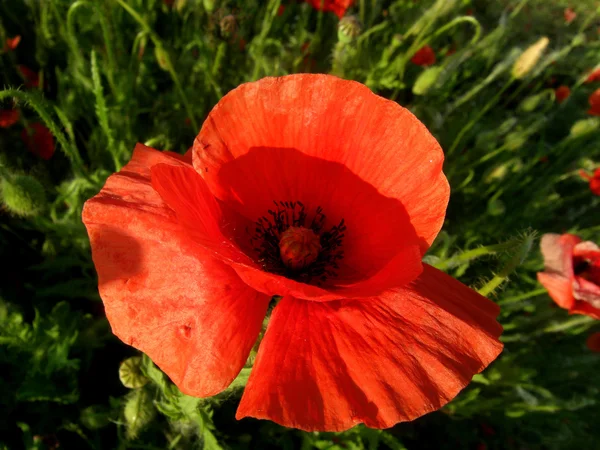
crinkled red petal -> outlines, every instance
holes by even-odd
[[[282,425],[310,431],[341,431],[360,423],[376,428],[386,428],[402,421],[409,421],[441,407],[457,395],[470,381],[473,375],[481,371],[495,359],[502,350],[502,344],[497,340],[503,329],[495,319],[500,310],[496,305],[447,275],[426,265],[423,273],[410,287],[389,291],[377,298],[320,303],[284,298],[274,311],[237,413],[237,419],[249,416],[272,420]]]
[[[113,332],[126,343],[146,353],[174,382],[184,393],[197,396],[214,395],[228,386],[242,368],[259,333],[270,298],[246,286],[230,267],[214,258],[189,238],[172,211],[153,188],[151,182],[151,168],[157,165],[183,168],[190,167],[185,157],[166,152],[160,152],[138,144],[131,161],[120,172],[109,177],[101,192],[84,205],[83,220],[89,233],[93,259],[99,276],[99,289]]]

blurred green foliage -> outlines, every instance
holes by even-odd
[[[301,2],[262,1],[158,0],[0,0],[0,43],[18,34],[23,38],[15,50],[2,50],[0,109],[18,109],[21,121],[0,131],[0,173],[4,208],[0,215],[0,369],[0,448],[106,448],[357,449],[483,448],[546,449],[600,448],[599,357],[584,346],[586,336],[600,326],[585,316],[571,316],[555,307],[534,276],[543,267],[536,240],[540,233],[569,231],[600,242],[599,197],[594,197],[577,171],[594,169],[600,165],[600,121],[587,115],[588,97],[600,84],[585,84],[587,73],[600,64],[599,13],[596,1],[488,0],[357,0],[338,33],[338,18]],[[379,94],[406,106],[426,124],[447,152],[445,171],[453,188],[446,224],[426,259],[500,303],[506,349],[501,357],[443,410],[383,432],[360,426],[343,433],[306,433],[251,419],[236,422],[233,415],[253,359],[227,391],[209,400],[184,396],[147,357],[133,360],[131,370],[151,381],[127,389],[119,380],[120,362],[137,353],[112,337],[100,301],[86,233],[80,218],[83,202],[98,192],[108,175],[126,164],[136,142],[183,153],[191,144],[203,120],[222,95],[243,82],[298,72],[325,72],[360,81]],[[42,121],[54,135],[57,152],[47,161],[30,152],[20,135],[26,124]],[[551,43],[530,70],[517,80],[512,74],[514,64],[529,46],[546,35]],[[426,44],[436,53],[436,64],[426,68],[411,63],[412,56]],[[27,211],[14,208],[16,180],[33,180],[18,199]],[[559,105],[553,90],[562,84],[570,87],[571,95]],[[24,64],[40,76],[37,88],[18,67]],[[563,11],[572,7],[578,17],[566,24]]]

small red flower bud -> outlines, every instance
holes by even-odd
[[[294,270],[301,269],[311,264],[316,260],[321,249],[320,240],[313,230],[308,228],[291,226],[282,235],[279,243],[280,253],[283,263],[288,267]]]

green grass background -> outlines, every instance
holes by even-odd
[[[577,170],[591,171],[600,164],[600,118],[587,115],[589,95],[600,85],[584,83],[587,74],[600,63],[600,18],[598,1],[487,0],[357,0],[349,11],[362,21],[361,33],[347,44],[338,40],[338,18],[298,1],[285,1],[283,14],[278,15],[281,1],[176,0],[171,7],[158,0],[0,0],[0,40],[21,34],[19,47],[0,54],[1,109],[19,108],[22,121],[0,132],[0,170],[5,204],[0,217],[0,448],[131,449],[451,449],[600,449],[599,356],[585,347],[586,337],[600,328],[592,319],[557,309],[535,278],[543,266],[537,240],[542,233],[570,231],[600,243],[600,198],[593,195]],[[138,353],[112,336],[100,301],[87,236],[80,219],[83,202],[97,193],[108,176],[126,164],[136,142],[183,153],[191,144],[203,120],[222,95],[239,84],[259,78],[306,71],[330,73],[365,83],[375,92],[408,107],[427,125],[446,151],[445,171],[453,188],[446,223],[426,259],[500,304],[505,352],[446,408],[384,431],[359,426],[345,433],[306,433],[251,419],[235,422],[234,412],[250,368],[245,369],[230,389],[216,398],[201,400],[182,395],[145,356],[138,370],[151,381],[143,387],[128,390],[119,379],[119,363]],[[20,137],[24,125],[43,121],[55,135],[56,154],[46,161],[29,152]],[[544,35],[551,41],[535,67],[521,80],[510,74],[520,53]],[[6,186],[24,175],[35,188],[30,188],[30,209],[19,214],[11,205]],[[425,43],[437,52],[434,72],[410,63],[411,56]],[[40,88],[26,88],[17,67],[21,63],[40,73]],[[570,85],[572,95],[560,105],[554,100],[554,87]],[[567,25],[562,12],[570,5],[578,16]]]

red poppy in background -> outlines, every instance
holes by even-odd
[[[434,64],[436,60],[435,52],[433,50],[430,46],[426,45],[417,51],[411,59],[411,62],[419,66],[428,66]]]
[[[569,87],[565,85],[562,85],[555,89],[555,96],[556,100],[559,104],[566,100],[569,96],[571,91]]]
[[[591,94],[588,100],[590,105],[590,109],[586,112],[591,115],[598,116],[600,115],[600,88],[599,88]]]
[[[25,86],[29,88],[35,87],[39,87],[39,74],[31,69],[24,65],[18,65],[17,67],[19,71],[23,77],[25,82]]]
[[[595,170],[592,176],[588,175],[585,171],[581,170],[579,172],[580,175],[584,180],[589,181],[589,187],[593,194],[600,196],[600,168]]]
[[[564,11],[564,18],[566,23],[569,24],[574,20],[577,16],[576,12],[571,8],[566,8]]]
[[[442,171],[443,153],[434,137],[407,109],[374,94],[364,85],[327,75],[298,74],[244,84],[227,94],[212,110],[194,142],[193,151],[183,156],[138,145],[129,164],[108,179],[100,193],[85,204],[83,213],[99,278],[99,288],[113,332],[122,340],[148,354],[185,394],[203,397],[217,394],[227,387],[242,369],[256,340],[272,296],[282,296],[272,314],[236,417],[253,416],[300,429],[340,431],[361,423],[380,429],[413,419],[444,406],[502,351],[496,305],[459,282],[420,260],[443,225],[450,189]]]
[[[353,4],[353,0],[305,0],[306,3],[308,3],[317,10],[321,10],[327,12],[333,12],[341,19],[344,15],[347,9]]]
[[[53,156],[55,148],[54,143],[54,139],[49,129],[44,124],[35,122],[29,124],[28,128],[22,129],[21,138],[29,150],[29,151],[45,160],[49,159]]]
[[[9,110],[0,110],[0,128],[8,128],[10,127],[19,121],[20,115],[19,110],[13,109]]]
[[[600,320],[600,249],[595,243],[588,241],[583,241],[577,236],[570,234],[544,234],[541,240],[541,249],[544,260],[545,270],[537,274],[539,282],[547,289],[550,296],[560,307],[568,310],[570,314],[584,314]]]
[[[600,81],[600,67],[592,71],[588,76],[585,81],[585,83],[592,83],[590,82]]]
[[[600,332],[597,332],[592,334],[588,337],[586,341],[586,345],[591,351],[596,352],[600,352]]]
[[[17,35],[12,38],[6,38],[5,43],[3,49],[3,51],[8,52],[6,51],[11,51],[15,50],[18,46],[21,40],[21,35]]]

